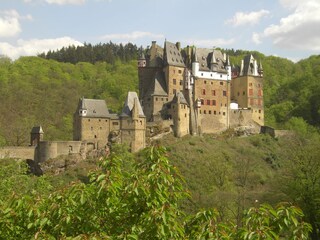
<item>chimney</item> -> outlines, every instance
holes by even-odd
[[[152,48],[155,48],[156,46],[156,41],[152,41]]]

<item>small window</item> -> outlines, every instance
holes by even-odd
[[[212,113],[210,109],[209,112],[210,115]]]
[[[93,131],[93,127],[91,127],[91,131]]]
[[[201,110],[199,110],[200,115],[201,114]]]
[[[261,110],[259,110],[259,113],[261,113]]]
[[[119,123],[118,122],[114,122],[111,124],[115,125],[119,125]]]
[[[207,105],[211,105],[210,102],[212,101],[208,100],[207,101]]]
[[[245,95],[245,91],[243,91],[243,95]]]
[[[249,83],[249,86],[252,86],[252,83]]]
[[[223,82],[220,82],[220,85],[223,85]]]
[[[253,89],[249,89],[249,96],[252,96],[253,94]]]
[[[88,122],[90,122],[90,119],[88,119]]]
[[[211,91],[213,96],[217,95],[216,94],[216,91],[214,90]]]
[[[212,105],[215,106],[216,106],[216,100],[212,100]]]
[[[237,95],[240,96],[240,93],[238,91]]]
[[[206,114],[206,110],[204,110],[204,114]]]
[[[173,89],[173,93],[175,96],[176,92],[176,89]]]
[[[178,73],[181,74],[182,72],[182,70],[178,70]]]
[[[208,81],[204,80],[204,84],[208,83],[206,82]]]
[[[203,76],[203,73],[201,73],[201,76]]]
[[[173,84],[176,85],[176,79],[173,79]]]
[[[179,83],[180,85],[181,86],[183,82],[181,79]]]
[[[214,111],[214,115],[216,115],[216,111]]]
[[[201,105],[204,105],[204,100],[203,99],[199,100],[201,101]]]
[[[202,95],[205,95],[206,94],[206,90],[204,89],[202,89]]]
[[[94,135],[94,138],[97,138],[97,135]]]
[[[155,98],[156,101],[158,101],[158,98]]]
[[[223,96],[227,96],[227,92],[225,91],[223,91]]]
[[[224,117],[225,116],[225,112],[223,112]]]

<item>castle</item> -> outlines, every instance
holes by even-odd
[[[261,63],[259,65],[251,54],[243,59],[240,67],[232,67],[228,56],[217,49],[206,49],[187,46],[185,49],[181,49],[180,42],[174,43],[165,41],[163,49],[153,41],[151,47],[146,54],[141,53],[138,63],[139,85],[139,97],[147,122],[157,122],[165,120],[172,120],[172,126],[175,136],[180,137],[187,134],[196,135],[204,133],[216,133],[231,128],[250,125],[256,127],[258,132],[264,124],[263,81],[263,69]]]
[[[264,125],[263,78],[263,68],[252,55],[246,56],[238,67],[232,66],[228,56],[219,50],[191,47],[181,48],[180,43],[173,43],[165,41],[163,49],[153,41],[151,47],[144,53],[142,52],[138,60],[139,96],[134,92],[129,92],[121,113],[117,114],[110,113],[104,100],[81,98],[74,114],[73,131],[73,141],[44,141],[42,127],[36,127],[31,130],[30,149],[8,147],[0,150],[0,158],[6,156],[18,157],[23,155],[38,162],[42,162],[48,159],[67,154],[80,154],[84,157],[93,150],[107,150],[111,143],[120,143],[125,144],[134,152],[144,149],[154,126],[167,125],[177,138],[188,134],[195,135],[200,135],[204,133],[218,133],[228,129],[243,126],[250,126],[256,133],[260,133],[260,127]]]

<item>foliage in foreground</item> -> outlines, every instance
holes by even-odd
[[[276,208],[266,205],[249,209],[243,217],[242,226],[237,226],[230,222],[217,222],[217,214],[215,210],[208,210],[200,212],[192,216],[186,216],[179,208],[180,201],[188,195],[182,186],[182,181],[175,168],[170,165],[164,148],[158,147],[152,147],[144,151],[143,159],[134,160],[124,154],[112,154],[108,159],[102,160],[100,170],[95,171],[90,174],[90,184],[75,183],[62,191],[53,192],[48,198],[40,197],[35,199],[26,195],[21,198],[13,198],[1,204],[0,219],[0,236],[4,239],[125,239],[281,239],[308,239],[308,234],[311,230],[311,226],[302,221],[303,212],[294,206],[280,206]]]

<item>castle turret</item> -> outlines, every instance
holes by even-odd
[[[138,65],[139,69],[141,67],[146,67],[146,60],[145,56],[143,52],[141,52],[141,53],[138,60]]]
[[[30,140],[30,144],[31,146],[35,146],[39,144],[40,141],[43,141],[43,137],[44,133],[42,127],[40,126],[36,126],[34,127],[33,127],[30,133],[31,137]]]
[[[216,60],[216,58],[214,54],[214,52],[212,52],[212,55],[210,63],[210,67],[211,71],[217,71],[218,69],[218,64]]]
[[[226,63],[225,67],[227,71],[227,80],[231,80],[232,72],[232,68],[230,62],[229,56],[227,56]]]
[[[194,46],[193,57],[192,68],[192,72],[193,76],[197,76],[199,71],[200,66],[198,61],[196,49]]]
[[[87,110],[88,110],[85,104],[84,97],[82,97],[81,101],[80,99],[81,103],[81,106],[79,108],[79,116],[81,117],[85,117],[87,114]]]
[[[260,59],[259,67],[258,68],[258,72],[260,77],[263,77],[263,69],[262,64]]]
[[[181,137],[187,134],[189,134],[189,121],[190,109],[188,104],[182,92],[177,92],[174,97],[172,101],[172,113],[174,124],[174,135],[177,137]]]

